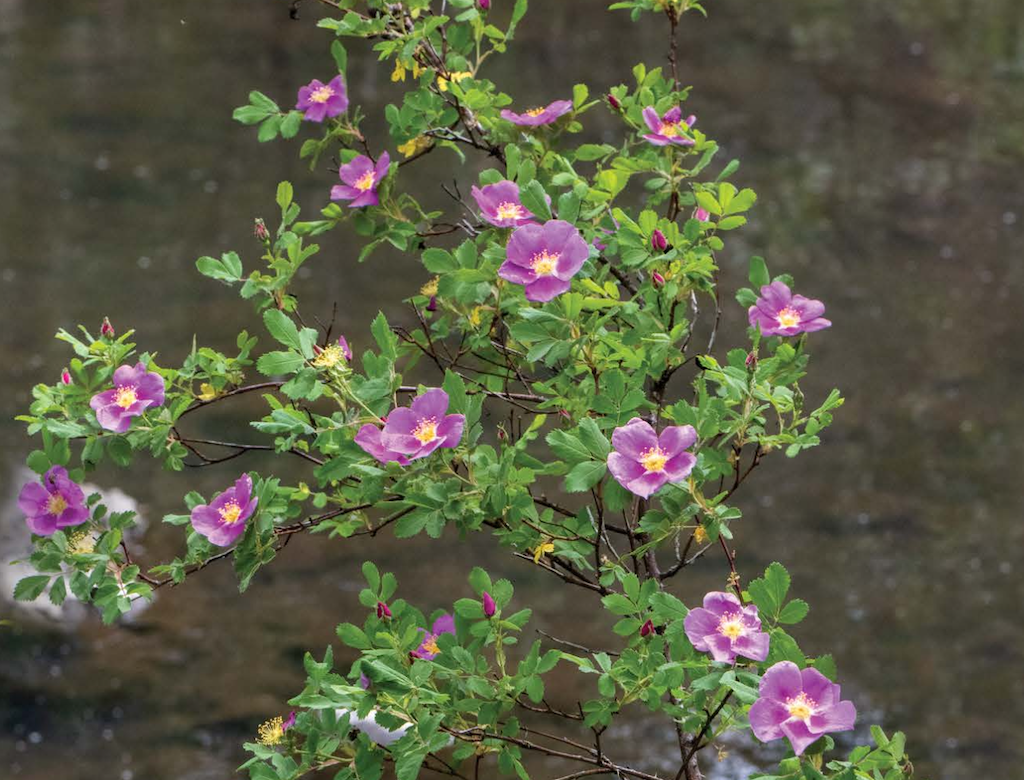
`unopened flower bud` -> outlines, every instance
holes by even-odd
[[[72,378],[69,371],[66,367],[61,374],[61,380],[62,384],[67,385],[72,385]]]
[[[496,603],[490,594],[485,591],[482,595],[482,604],[485,617],[489,618],[493,617],[496,612]]]
[[[606,97],[607,101],[612,108],[617,111],[621,110],[621,104],[617,98],[613,95],[609,93]]]
[[[660,252],[663,252],[667,250],[669,245],[665,236],[660,230],[656,229],[652,232],[651,243],[653,249]]]
[[[361,672],[360,674],[359,683],[360,687],[364,689],[370,689],[371,682],[369,678],[366,674]]]
[[[698,207],[694,214],[694,218],[701,222],[705,222],[709,220],[710,216],[709,212],[702,208]]]
[[[655,632],[655,628],[652,620],[648,619],[640,628],[640,637],[647,637]]]
[[[389,607],[382,601],[377,602],[376,610],[378,619],[389,619],[392,617],[392,613]]]
[[[262,242],[267,242],[270,238],[270,233],[263,219],[259,218],[255,218],[254,223],[254,235],[256,239]]]
[[[691,114],[686,118],[685,123],[688,127],[692,127],[697,121],[697,117]]]
[[[656,271],[652,273],[652,281],[655,287],[660,287],[664,286],[666,281],[663,275]]]
[[[429,301],[425,309],[430,312],[435,312],[437,309],[437,300],[436,296],[431,296]]]
[[[491,0],[478,0],[480,9],[486,11],[490,9],[491,5]]]
[[[104,317],[101,325],[100,332],[101,336],[112,339],[115,337],[115,330],[107,317]]]
[[[758,357],[756,352],[751,351],[747,356],[745,360],[745,364],[748,369],[752,370],[756,369],[758,361]]]

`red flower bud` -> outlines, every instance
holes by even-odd
[[[482,604],[485,617],[489,618],[493,617],[496,612],[496,603],[490,594],[485,591],[482,595]]]
[[[115,330],[107,317],[104,317],[100,330],[100,336],[112,339],[115,337]]]
[[[653,249],[660,252],[664,252],[668,249],[669,245],[665,236],[660,230],[656,229],[652,232],[651,243]]]
[[[655,287],[661,287],[665,285],[666,280],[661,274],[657,272],[652,272],[652,281]]]
[[[263,219],[259,218],[255,218],[254,223],[254,235],[256,239],[262,242],[267,242],[270,238],[270,233]]]
[[[655,632],[655,628],[653,624],[652,620],[648,619],[642,626],[640,629],[640,637],[647,637]]]
[[[617,111],[621,109],[621,105],[618,99],[613,95],[609,93],[606,97],[607,101],[612,108]]]
[[[392,617],[392,613],[388,606],[382,601],[377,602],[376,610],[378,619],[389,619]]]
[[[72,385],[72,378],[69,371],[66,367],[61,374],[61,380],[62,384],[67,385]]]
[[[709,220],[710,216],[709,212],[702,208],[698,207],[695,211],[694,218],[701,222],[705,222]]]
[[[430,312],[435,312],[437,309],[437,301],[436,296],[431,296],[427,306],[426,305],[426,310]]]
[[[750,352],[747,356],[745,362],[746,367],[751,370],[757,369],[758,358],[756,352]]]
[[[479,0],[479,6],[482,10],[486,11],[490,9],[491,4],[491,0]]]

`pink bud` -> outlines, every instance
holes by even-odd
[[[660,230],[656,229],[652,232],[651,243],[653,249],[660,252],[663,252],[667,250],[669,245],[665,236]]]
[[[493,617],[496,612],[496,603],[490,594],[485,591],[482,595],[482,600],[483,610],[486,617],[489,618]]]
[[[648,619],[642,626],[640,629],[640,637],[647,637],[655,632],[655,628],[653,624],[652,620]]]
[[[112,339],[115,337],[115,330],[107,317],[104,317],[100,330],[101,336]]]
[[[692,127],[696,123],[697,119],[695,115],[691,115],[686,118],[685,122],[688,127]]]
[[[377,602],[376,610],[378,619],[389,619],[392,617],[392,613],[388,606],[382,601]]]
[[[745,364],[748,369],[754,370],[757,366],[758,360],[757,354],[755,352],[751,352],[746,356]]]
[[[369,678],[366,674],[361,672],[360,674],[359,683],[360,687],[364,689],[369,689],[371,685],[371,682]]]
[[[341,348],[346,360],[351,362],[353,355],[352,351],[345,337],[343,335],[338,337],[337,344]]]
[[[491,0],[479,0],[479,5],[482,10],[486,11],[490,9],[491,4]]]
[[[610,106],[616,111],[621,110],[621,105],[618,99],[612,94],[607,94],[606,98]]]
[[[259,241],[264,242],[269,241],[270,235],[269,231],[263,219],[259,218],[255,218],[254,225],[254,235]]]
[[[698,207],[694,214],[694,218],[701,222],[705,222],[709,220],[710,216],[709,212],[702,208]]]
[[[437,309],[437,301],[436,296],[431,296],[427,306],[426,305],[426,310],[430,312],[435,312]]]
[[[661,274],[657,272],[652,272],[652,281],[655,287],[661,287],[665,285],[666,280]]]
[[[558,412],[559,415],[567,419],[571,419],[571,415],[570,414],[567,410],[563,409],[559,409]]]
[[[72,385],[72,378],[69,371],[66,367],[61,374],[61,382],[65,385]]]

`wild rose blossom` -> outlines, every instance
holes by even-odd
[[[651,132],[642,136],[650,143],[657,146],[666,146],[672,144],[687,146],[693,146],[695,142],[686,135],[686,131],[696,122],[696,117],[692,115],[683,121],[680,107],[673,107],[661,118],[655,109],[649,106],[642,111],[643,117]]]
[[[390,161],[388,153],[383,152],[375,165],[367,155],[361,155],[339,168],[339,176],[343,184],[334,186],[331,191],[331,200],[348,200],[350,209],[378,205],[379,201],[377,188],[388,172]]]
[[[573,225],[561,220],[551,220],[542,225],[533,224],[520,227],[512,235],[506,248],[506,260],[497,272],[500,277],[511,282],[524,285],[527,300],[537,302],[549,301],[570,289],[572,277],[579,271],[589,255],[588,245]]]
[[[801,333],[818,331],[830,327],[832,322],[820,316],[825,312],[825,306],[821,301],[807,298],[801,295],[793,295],[789,287],[781,281],[776,281],[761,287],[760,296],[747,312],[750,326],[760,326],[761,333],[766,336],[793,336]]]
[[[764,743],[784,737],[788,738],[797,757],[824,734],[852,730],[856,719],[856,709],[852,702],[841,700],[840,687],[814,668],[800,669],[794,662],[784,661],[775,664],[766,671],[759,684],[760,698],[750,707],[749,720],[755,737]]]
[[[70,479],[65,468],[59,465],[51,467],[43,476],[40,482],[31,482],[24,485],[19,493],[18,502],[19,509],[25,514],[27,524],[32,533],[42,536],[52,535],[57,529],[79,525],[88,519],[89,513],[84,503],[84,494],[81,488]]]
[[[696,442],[697,434],[693,426],[670,426],[658,434],[650,424],[635,416],[626,425],[614,429],[612,437],[613,450],[608,457],[608,468],[612,475],[624,488],[645,499],[652,495],[668,482],[680,482],[688,476],[696,463],[696,457],[686,450]]]
[[[455,634],[455,626],[454,619],[451,615],[443,614],[435,620],[429,633],[421,627],[422,639],[420,646],[411,652],[414,657],[426,660],[433,660],[440,652],[437,641],[441,634]]]
[[[708,592],[703,599],[703,607],[691,610],[684,619],[684,629],[693,647],[699,651],[709,653],[715,661],[734,662],[739,655],[755,661],[765,661],[769,651],[769,635],[761,630],[761,623],[756,605],[743,606],[736,595],[725,592]]]
[[[97,420],[102,428],[118,433],[123,433],[130,428],[131,418],[141,415],[148,407],[160,407],[165,401],[165,387],[163,378],[157,373],[148,371],[145,365],[139,361],[134,368],[124,364],[114,371],[113,378],[113,389],[96,394],[91,399],[90,406],[96,412]]]
[[[504,180],[499,182],[479,188],[473,185],[471,192],[479,207],[483,218],[492,225],[503,228],[521,226],[533,223],[536,219],[534,215],[521,204],[519,187],[515,182]]]
[[[414,399],[409,407],[396,408],[387,416],[383,430],[372,424],[365,424],[356,435],[355,442],[366,452],[382,463],[394,461],[406,466],[410,461],[428,456],[439,447],[455,448],[461,439],[466,418],[461,414],[447,414],[449,398],[446,392],[439,388],[433,388]]]
[[[338,75],[325,84],[314,78],[308,85],[301,87],[298,91],[296,109],[304,112],[303,119],[307,121],[321,122],[326,118],[338,116],[347,110],[349,101],[343,75]]]
[[[243,474],[232,486],[220,494],[208,505],[198,505],[191,511],[191,523],[196,532],[203,536],[215,545],[223,547],[230,546],[243,534],[247,521],[252,515],[257,503],[257,498],[252,495],[252,480],[247,474]]]
[[[502,118],[519,126],[528,127],[533,127],[550,124],[572,110],[572,101],[566,100],[557,100],[545,107],[537,107],[520,114],[504,109],[500,112]]]

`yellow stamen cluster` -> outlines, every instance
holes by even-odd
[[[438,291],[439,277],[435,277],[422,286],[420,290],[420,294],[427,297],[437,296]]]
[[[240,518],[242,510],[239,504],[232,500],[219,509],[220,519],[227,524],[233,524],[238,522]]]
[[[532,117],[536,117],[540,115],[544,112],[545,108],[537,107],[538,108],[533,108],[526,111],[525,114]]]
[[[354,187],[359,190],[365,192],[373,188],[375,181],[375,172],[372,170],[367,172],[354,183]]]
[[[526,215],[523,207],[519,204],[511,202],[503,202],[496,207],[496,215],[498,219],[506,220],[513,219],[519,219]]]
[[[652,447],[641,454],[640,462],[648,472],[659,472],[663,471],[669,457],[660,447]]]
[[[327,85],[323,85],[312,92],[309,96],[310,102],[317,103],[325,103],[335,94],[333,89]]]
[[[47,502],[47,513],[51,515],[58,516],[62,514],[66,510],[68,505],[66,500],[61,494],[51,494]]]
[[[473,73],[466,71],[459,72],[452,72],[448,78],[440,76],[437,77],[437,83],[439,91],[444,92],[448,91],[449,83],[458,83],[464,80],[464,79],[472,77]]]
[[[318,368],[334,368],[347,362],[345,353],[342,347],[336,344],[331,344],[323,349],[312,361],[312,365]]]
[[[776,316],[777,321],[780,327],[787,328],[799,326],[801,318],[799,313],[792,308],[787,306],[778,312]]]
[[[95,548],[96,539],[93,536],[87,529],[83,529],[69,533],[67,540],[67,553],[70,555],[82,555],[92,553]]]
[[[431,634],[426,637],[421,646],[421,650],[433,654],[438,654],[440,651],[437,641],[438,637],[434,634]]]
[[[258,727],[258,736],[257,741],[261,744],[267,746],[273,746],[278,744],[284,739],[283,719],[279,716],[267,721]]]
[[[545,250],[540,253],[533,256],[531,263],[532,270],[540,276],[553,275],[560,254],[556,253],[552,254]]]
[[[723,615],[718,626],[718,633],[730,639],[734,640],[745,634],[745,628],[743,624],[739,613],[728,614]]]
[[[412,157],[428,148],[433,144],[429,137],[420,135],[397,147],[398,151],[402,153],[407,158]]]
[[[659,131],[660,135],[671,138],[681,135],[678,124],[676,123],[662,123]]]
[[[693,532],[693,539],[699,544],[704,544],[709,540],[709,536],[703,525],[697,525]]]
[[[791,717],[797,718],[806,721],[813,713],[816,703],[802,692],[797,696],[786,701],[786,706]]]
[[[421,419],[411,435],[421,443],[425,445],[430,443],[437,439],[437,431],[438,425],[435,418]]]
[[[117,387],[115,393],[115,404],[125,409],[131,407],[137,400],[137,395],[134,386],[125,385]]]

